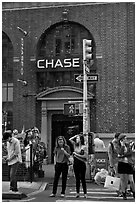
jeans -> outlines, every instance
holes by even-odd
[[[14,191],[18,191],[17,184],[17,176],[16,176],[19,163],[20,162],[18,162],[14,164],[9,166],[10,170],[10,190]]]
[[[68,171],[68,164],[66,163],[56,163],[55,168],[55,173],[53,185],[53,194],[56,194],[57,190],[58,182],[61,174],[62,172],[62,190],[61,194],[65,194],[66,186]]]
[[[84,162],[80,161],[75,162],[75,161],[74,159],[74,163],[73,167],[75,175],[76,181],[76,190],[78,194],[80,190],[80,180],[81,180],[84,193],[85,195],[87,192],[86,182],[85,178],[86,168],[86,164]]]

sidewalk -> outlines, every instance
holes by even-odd
[[[19,191],[18,193],[10,192],[9,191],[9,181],[6,181],[2,182],[2,199],[21,199],[25,197],[30,196],[39,192],[45,190],[48,184],[52,184],[54,175],[54,165],[52,164],[48,164],[50,165],[45,165],[44,164],[43,169],[45,173],[45,174],[44,178],[35,178],[35,179],[32,183],[27,181],[22,182],[18,182],[18,187]]]
[[[18,182],[18,185],[19,193],[17,193],[9,192],[9,181],[6,181],[2,182],[2,199],[21,199],[25,197],[28,197],[32,195],[36,194],[45,190],[48,185],[52,185],[53,184],[54,174],[54,165],[52,164],[46,164],[48,165],[43,165],[43,169],[45,173],[44,174],[44,178],[35,178],[33,182],[28,182],[24,181]],[[75,178],[72,174],[68,174],[68,178],[67,185],[70,186],[75,186]],[[58,186],[62,185],[62,179],[60,178]]]

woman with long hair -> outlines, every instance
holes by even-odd
[[[66,185],[68,172],[68,168],[70,153],[70,148],[67,144],[65,139],[64,136],[59,136],[56,141],[56,145],[54,151],[54,156],[55,172],[53,186],[52,195],[51,193],[50,197],[55,197],[56,195],[58,184],[59,179],[62,172],[62,186],[61,197],[64,197],[65,195]]]
[[[133,167],[133,163],[132,158],[133,152],[128,141],[127,140],[126,135],[122,134],[118,137],[120,149],[118,156],[119,159],[118,164],[118,172],[120,176],[121,186],[121,187],[123,198],[125,201],[127,198],[127,189],[128,183],[130,180],[131,191],[132,189],[133,196],[135,199],[135,188],[133,176],[134,171]]]
[[[87,189],[85,177],[86,171],[86,163],[88,155],[87,150],[87,148],[84,143],[84,139],[83,135],[76,135],[74,136],[69,139],[72,143],[74,146],[74,153],[73,151],[74,162],[73,167],[76,180],[76,198],[80,197],[79,196],[80,186],[80,180],[82,183],[83,190],[84,194],[84,197],[87,198]]]

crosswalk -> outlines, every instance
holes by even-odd
[[[87,191],[87,198],[84,198],[83,192],[81,189],[80,193],[80,197],[79,198],[75,198],[76,192],[73,187],[72,190],[70,187],[69,191],[70,192],[65,195],[65,198],[61,199],[57,199],[56,202],[79,202],[77,201],[84,202],[98,201],[102,201],[119,202],[123,202],[123,198],[122,197],[118,197],[115,191],[110,191],[107,189],[104,188],[100,189],[102,188],[98,188],[92,189],[94,188],[88,188]],[[134,200],[132,196],[129,196],[127,201],[130,202],[134,202]]]

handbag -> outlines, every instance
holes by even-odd
[[[105,181],[104,187],[109,189],[110,190],[115,190],[113,191],[119,190],[120,184],[120,178],[114,177],[107,175]]]

